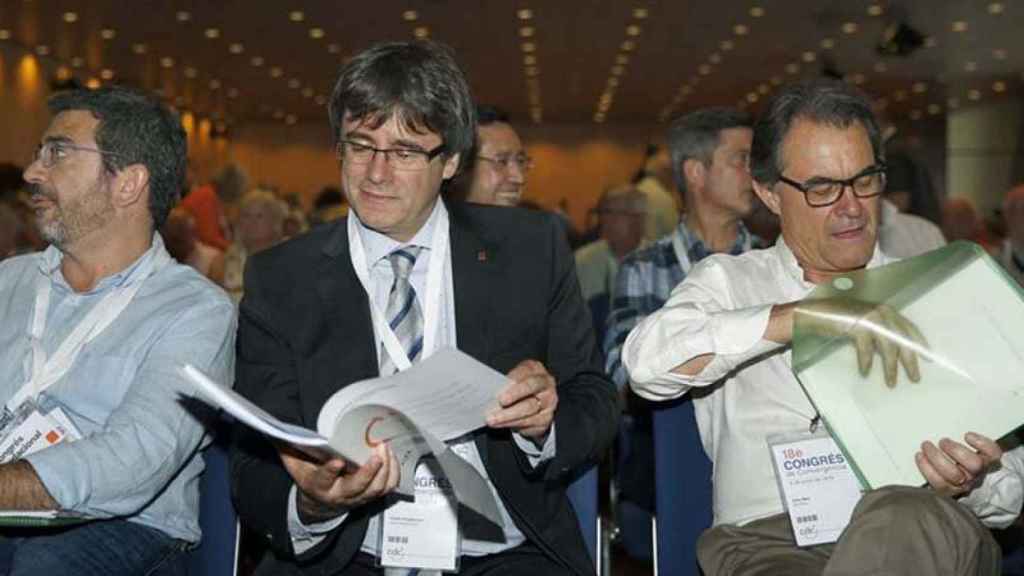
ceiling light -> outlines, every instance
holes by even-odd
[[[921,111],[918,109],[912,109],[909,115],[910,119],[916,121],[921,119],[922,115]]]
[[[63,14],[63,20],[67,23],[75,23],[78,19],[78,14],[70,11]]]
[[[647,8],[634,8],[632,12],[634,19],[646,19],[649,14]]]
[[[315,39],[320,39],[324,37],[325,33],[323,29],[318,27],[314,27],[309,30],[309,34],[310,38]]]
[[[525,68],[525,72],[527,76],[537,76],[539,73],[539,68],[535,66],[530,66]]]
[[[9,30],[5,29],[0,29],[0,40],[9,40],[11,37],[11,33]]]
[[[418,13],[414,10],[407,10],[402,13],[402,20],[409,22],[415,22],[418,18]]]
[[[959,107],[960,103],[958,98],[949,98],[947,101],[947,106],[952,109],[955,109]]]
[[[634,25],[627,26],[625,31],[628,36],[639,36],[641,32],[640,26]]]
[[[751,92],[746,95],[746,99],[750,104],[755,103],[757,102],[759,98],[758,94],[754,92]]]
[[[536,60],[537,61],[535,56],[531,54],[528,54],[524,56],[523,61],[524,65],[528,66],[536,64]]]
[[[998,60],[1005,60],[1007,56],[1007,53],[1005,49],[997,48],[999,49],[994,49],[992,53],[994,58]]]
[[[993,2],[988,5],[988,12],[993,15],[1000,14],[1003,12],[1004,7],[1003,3],[999,2]]]
[[[274,78],[282,77],[283,73],[283,72],[282,68],[278,67],[274,66],[276,67],[271,67],[269,71],[269,75]]]
[[[174,59],[170,57],[162,57],[160,60],[160,65],[165,68],[172,68],[174,65]]]
[[[937,115],[941,113],[941,107],[937,104],[929,104],[927,107],[928,114],[933,116]]]
[[[698,73],[702,75],[709,75],[711,72],[711,68],[708,64],[703,64],[698,67]]]
[[[968,23],[965,21],[954,21],[951,26],[951,30],[954,32],[959,33],[965,32],[968,28]]]
[[[749,13],[751,17],[758,18],[764,16],[765,11],[762,7],[758,6],[750,7]]]
[[[219,38],[220,34],[219,29],[215,28],[207,28],[204,32],[205,37],[209,39],[214,39]]]
[[[297,117],[293,114],[288,114],[285,118],[285,123],[289,125],[293,125],[297,123]]]
[[[870,4],[867,9],[867,13],[871,16],[879,16],[883,13],[883,9],[881,5],[877,4]]]
[[[187,78],[192,79],[198,77],[198,72],[195,68],[191,67],[186,67],[183,71],[183,75]]]
[[[35,49],[36,53],[41,56],[45,56],[49,54],[51,49],[46,45],[38,45]]]
[[[317,95],[314,100],[317,105],[320,106],[324,106],[326,103],[326,98],[322,95]]]
[[[734,47],[734,43],[730,40],[725,40],[721,42],[720,41],[719,47],[724,51],[729,51],[733,49]]]
[[[719,53],[712,53],[709,57],[709,61],[713,64],[717,64],[721,62],[722,59]]]
[[[109,80],[113,79],[114,75],[114,74],[113,70],[109,69],[103,69],[100,73],[100,77],[105,80]]]
[[[977,70],[977,65],[976,63],[972,61],[967,61],[964,66],[964,70],[968,72],[973,72]]]
[[[521,50],[525,53],[531,53],[535,51],[536,47],[533,42],[525,42],[521,44]]]
[[[624,54],[618,54],[616,57],[616,63],[621,65],[625,65],[629,63],[629,56]]]
[[[1001,93],[1006,91],[1006,86],[1005,82],[1001,81],[995,81],[992,86],[993,91],[997,93]]]
[[[927,48],[932,48],[937,47],[938,43],[937,39],[933,36],[925,37],[924,46]]]
[[[100,88],[101,84],[99,80],[94,77],[90,77],[86,83],[86,87],[93,90]]]
[[[686,96],[692,93],[692,89],[690,86],[684,85],[679,91],[681,95]]]
[[[925,93],[928,89],[928,85],[923,82],[915,82],[912,86],[912,91],[918,94]]]
[[[293,22],[300,22],[304,21],[304,12],[297,10],[289,12],[289,19]]]
[[[146,45],[142,43],[133,44],[132,49],[135,54],[141,55],[146,53],[148,49]]]
[[[179,22],[186,22],[190,20],[191,16],[190,12],[184,11],[177,11],[176,14],[176,20]]]
[[[312,98],[313,94],[313,89],[309,87],[307,87],[302,90],[302,96],[305,98]]]
[[[620,81],[618,78],[614,77],[609,77],[607,80],[607,85],[612,88],[620,86],[619,85]]]
[[[855,34],[858,30],[858,26],[856,22],[844,22],[841,27],[842,32],[846,34]]]
[[[524,26],[519,29],[519,35],[524,38],[533,37],[535,30],[532,26]]]
[[[299,89],[301,86],[301,82],[296,78],[290,78],[287,84],[290,89]]]
[[[259,56],[253,56],[250,61],[251,65],[255,67],[259,67],[263,65],[264,63],[264,58],[263,58]]]
[[[593,118],[596,123],[603,123],[605,119],[605,115],[601,113],[596,113]]]
[[[767,95],[770,90],[769,86],[767,84],[761,83],[757,88],[758,93],[762,95]]]
[[[980,100],[981,94],[979,90],[975,89],[969,90],[967,95],[969,100],[975,101]]]
[[[100,35],[104,40],[113,40],[116,36],[116,31],[111,28],[106,28],[101,30]]]
[[[414,29],[414,36],[419,39],[426,39],[429,35],[429,30],[426,26],[422,26]]]
[[[75,57],[71,58],[70,63],[73,68],[80,68],[85,65],[84,64],[84,59],[80,57]]]
[[[833,49],[835,47],[835,43],[834,39],[830,38],[825,38],[821,40],[820,45],[822,49],[829,50]]]
[[[785,66],[786,73],[793,75],[797,74],[800,70],[800,66],[795,63],[790,63]]]
[[[232,99],[236,99],[239,95],[239,92],[237,88],[230,88],[227,93],[228,98]]]
[[[217,79],[211,79],[208,84],[210,90],[218,90],[221,86],[221,82]]]
[[[811,63],[816,60],[816,56],[815,52],[811,51],[807,51],[802,54],[802,60],[807,63]]]
[[[229,51],[233,54],[240,54],[244,52],[244,46],[240,43],[232,43],[229,47]]]
[[[902,102],[907,98],[907,94],[905,90],[897,90],[893,95],[893,100],[897,102]]]
[[[340,51],[340,45],[339,45],[335,43],[332,43],[328,44],[327,49],[328,53],[333,54],[338,54]]]
[[[635,47],[635,42],[628,40],[622,42],[621,46],[621,50],[627,52],[632,51]]]
[[[614,76],[622,76],[625,70],[624,66],[616,65],[611,68],[611,74]]]
[[[58,80],[65,81],[71,78],[72,74],[71,70],[65,66],[59,66],[56,71],[56,76]]]
[[[736,24],[733,28],[734,34],[738,36],[742,36],[746,35],[749,31],[749,29],[746,25],[742,24]]]
[[[283,119],[284,117],[284,113],[281,109],[276,109],[273,113],[273,118],[278,119]]]
[[[517,17],[521,20],[528,20],[532,19],[533,15],[532,11],[529,9],[521,9],[517,11]]]

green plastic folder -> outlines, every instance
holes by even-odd
[[[792,353],[794,373],[866,489],[889,485],[921,485],[926,483],[913,458],[923,441],[949,438],[962,442],[964,434],[970,430],[998,440],[1024,423],[1024,292],[984,250],[972,243],[956,242],[939,250],[874,269],[854,272],[818,286],[799,306],[795,317]],[[916,325],[927,341],[926,353],[919,354],[921,379],[913,384],[901,365],[897,385],[890,389],[885,383],[881,358],[876,355],[867,376],[860,375],[854,346],[844,334],[821,335],[820,318],[813,322],[799,311],[813,301],[826,299],[854,310],[853,301],[888,305]],[[846,317],[844,326],[864,318]]]
[[[0,527],[31,528],[41,528],[67,526],[86,522],[90,519],[60,511],[51,510],[49,511],[0,511]]]

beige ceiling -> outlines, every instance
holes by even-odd
[[[103,76],[157,90],[177,106],[231,124],[274,121],[323,121],[323,101],[344,58],[376,41],[413,38],[417,30],[454,47],[468,73],[477,98],[507,108],[516,118],[544,123],[649,123],[698,105],[750,102],[755,108],[774,85],[800,76],[820,74],[826,64],[883,101],[893,119],[939,119],[951,107],[994,98],[1021,97],[1024,45],[1020,39],[1024,10],[1022,1],[910,0],[895,2],[796,0],[775,1],[693,0],[630,2],[615,0],[378,0],[371,2],[298,0],[286,1],[220,0],[0,0],[0,39],[37,52],[82,81]],[[887,25],[904,20],[931,40],[910,57],[880,57],[875,50]],[[523,61],[528,54],[536,59],[532,66]],[[523,43],[532,42],[533,52],[525,52]]]

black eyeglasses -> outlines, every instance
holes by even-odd
[[[394,169],[406,171],[416,171],[425,169],[433,159],[444,152],[446,147],[442,144],[428,151],[406,148],[394,148],[382,149],[362,143],[350,140],[342,140],[338,144],[336,149],[339,160],[361,165],[370,163],[378,152],[384,154],[385,162]]]
[[[802,183],[790,179],[780,175],[778,180],[803,192],[806,201],[810,207],[824,207],[836,203],[841,197],[846,187],[850,187],[854,195],[859,198],[867,198],[878,195],[883,191],[885,187],[887,166],[883,163],[878,163],[865,169],[856,175],[848,179],[838,180],[826,178],[816,177]]]
[[[34,160],[40,162],[44,168],[50,169],[67,157],[70,151],[87,152],[99,154],[102,156],[123,157],[122,155],[112,152],[110,152],[91,147],[79,145],[63,140],[51,140],[37,146],[34,156]]]

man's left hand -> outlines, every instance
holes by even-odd
[[[555,380],[548,372],[543,364],[534,360],[524,360],[507,374],[511,382],[500,392],[497,399],[500,406],[487,415],[487,425],[493,428],[507,428],[524,436],[536,440],[542,440],[549,431],[558,402],[558,397]]]
[[[970,432],[963,437],[967,445],[945,438],[939,441],[938,445],[931,442],[924,442],[915,457],[917,466],[932,488],[942,494],[953,497],[960,496],[968,493],[981,483],[985,475],[1001,458],[1002,450],[995,441],[976,433]]]

